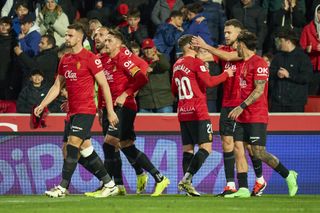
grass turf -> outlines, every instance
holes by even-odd
[[[309,213],[316,212],[320,212],[320,195],[301,195],[291,198],[286,195],[264,195],[261,197],[257,197],[246,199],[235,199],[217,198],[210,195],[204,195],[200,197],[187,197],[183,195],[164,195],[160,197],[151,197],[147,195],[138,196],[134,195],[130,195],[122,197],[96,198],[91,198],[80,195],[72,195],[65,198],[49,198],[43,195],[23,196],[10,196],[0,196],[0,213],[8,212],[13,213],[21,212],[26,213],[32,212],[57,213],[65,212],[72,213],[84,212],[88,213],[101,212],[124,212],[129,213],[138,212],[142,213],[146,212],[154,213],[158,212],[165,213],[172,212],[176,213],[181,212],[203,213],[201,212],[220,213],[226,212],[241,213],[262,213],[269,212],[284,213],[305,212]]]

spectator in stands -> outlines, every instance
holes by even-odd
[[[141,54],[141,50],[140,45],[135,42],[131,42],[130,44],[130,48],[131,52],[137,56],[139,56],[140,58]]]
[[[209,30],[207,21],[206,19],[202,19],[202,21],[199,21],[198,17],[203,17],[202,13],[204,10],[201,4],[199,2],[187,5],[187,16],[189,23],[188,25],[184,25],[185,29],[184,27],[185,34],[190,34],[192,35],[199,36],[204,39],[206,43],[212,46],[214,45],[214,44],[211,38],[212,36]]]
[[[183,27],[182,29],[183,21],[183,14],[179,11],[173,11],[170,15],[168,23],[165,23],[159,26],[153,39],[158,51],[162,53],[163,53],[172,63],[175,58],[175,52],[174,50],[177,45],[177,42],[180,37],[183,33]]]
[[[121,28],[127,26],[128,26],[127,15],[129,9],[128,5],[123,3],[124,4],[120,4],[115,11],[114,15],[112,16],[113,20],[113,26],[114,24],[117,28]]]
[[[58,59],[57,51],[55,49],[56,45],[54,37],[51,35],[43,35],[39,44],[40,54],[34,57],[32,57],[28,56],[25,52],[23,52],[21,48],[18,46],[15,47],[14,50],[20,63],[24,66],[24,70],[28,70],[28,73],[31,73],[31,70],[35,69],[42,70],[43,72],[44,81],[48,86],[52,86],[54,82],[54,79],[59,60]]]
[[[254,2],[254,0],[240,0],[238,4],[235,5],[232,9],[231,13],[231,17],[239,20],[244,26],[247,29],[251,32],[256,34],[258,41],[257,50],[257,54],[261,55],[262,53],[263,45],[267,32],[267,14],[265,10]]]
[[[224,42],[224,24],[227,19],[224,11],[220,3],[214,2],[211,0],[201,0],[204,10],[202,14],[206,18],[211,36],[211,40],[216,44],[223,44]]]
[[[124,37],[127,43],[134,41],[141,45],[143,40],[147,38],[148,36],[148,32],[146,26],[143,25],[139,23],[140,21],[140,11],[137,9],[135,8],[131,10],[130,9],[127,15],[128,26],[127,26],[120,28],[120,30]]]
[[[1,61],[0,66],[0,100],[4,100],[8,98],[7,97],[6,92],[9,85],[8,85],[10,77],[10,72],[12,71],[13,53],[13,48],[16,44],[16,42],[12,34],[12,22],[10,18],[8,17],[2,17],[0,20],[0,57]]]
[[[266,53],[262,55],[262,57],[266,62],[268,65],[268,67],[270,67],[273,57],[272,53]]]
[[[93,19],[97,19],[105,26],[109,26],[110,24],[109,20],[110,20],[111,15],[111,11],[110,8],[104,6],[103,0],[95,0],[95,8],[89,11],[88,11],[86,16],[89,20]]]
[[[273,51],[275,47],[270,45],[274,44],[274,39],[277,34],[281,28],[286,28],[290,27],[294,29],[300,37],[300,34],[302,30],[302,29],[306,23],[306,20],[302,11],[298,6],[297,4],[297,0],[283,0],[283,6],[279,10],[275,11],[269,25],[271,34],[272,35],[267,38],[269,39],[267,49],[269,51]]]
[[[163,113],[168,113],[173,112],[173,97],[171,92],[170,79],[170,70],[171,66],[167,58],[162,54],[158,52],[152,39],[148,38],[142,42],[142,47],[144,54],[144,59],[148,62],[149,66],[148,71],[148,77],[149,81],[145,86],[141,88],[138,94],[139,106],[139,112],[148,113],[146,112]]]
[[[33,107],[41,103],[41,102],[48,92],[49,91],[49,87],[44,84],[43,83],[43,78],[44,76],[42,71],[38,70],[33,70],[35,71],[32,71],[30,79],[31,81],[21,92],[19,95],[17,102],[17,112],[20,113],[31,113],[33,109]]]
[[[275,55],[270,66],[269,86],[271,102],[271,112],[304,112],[304,106],[307,102],[308,90],[308,85],[312,72],[312,65],[308,57],[301,48],[297,47],[299,43],[299,38],[294,30],[290,28],[283,28],[278,34],[278,43],[277,45],[280,51],[279,53]]]
[[[12,18],[16,15],[16,10],[18,5],[23,4],[28,10],[28,12],[31,7],[32,9],[33,1],[23,0],[6,0],[6,1],[3,7],[2,8],[1,13],[1,17],[5,17],[6,16]]]
[[[182,0],[157,0],[157,1],[152,11],[152,13],[151,18],[154,25],[157,26],[166,22],[170,15],[172,11],[177,11],[181,9],[181,8],[184,4]]]
[[[92,40],[94,40],[94,34],[97,29],[102,26],[101,22],[97,19],[93,19],[89,20],[89,35]]]
[[[40,26],[40,31],[41,35],[49,34],[53,35],[56,41],[56,45],[59,46],[65,41],[64,37],[69,23],[67,15],[63,12],[61,7],[62,6],[58,5],[58,0],[45,0],[45,5],[42,10],[38,15],[36,21],[37,25]]]
[[[300,40],[301,47],[305,50],[309,57],[313,66],[313,76],[311,81],[309,85],[309,95],[320,95],[320,3],[315,9],[315,11],[314,20],[309,23],[309,24],[305,26],[302,32]]]
[[[13,31],[17,37],[20,34],[21,30],[20,20],[29,13],[28,2],[26,1],[17,1],[16,5],[15,6],[15,12],[16,14],[12,21],[12,25]]]
[[[41,38],[41,36],[39,32],[38,33],[39,28],[38,26],[34,24],[35,19],[34,15],[29,13],[29,14],[25,16],[20,20],[21,28],[21,33],[18,35],[19,45],[24,53],[25,52],[28,56],[33,57],[39,54],[39,45]]]
[[[69,23],[73,23],[74,19],[75,20],[77,13],[77,7],[79,3],[78,0],[59,0],[59,4],[61,7],[63,12],[67,15]]]

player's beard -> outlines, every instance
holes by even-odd
[[[74,48],[72,47],[76,46],[76,43],[72,45],[71,42],[65,42],[65,46],[69,48]]]
[[[106,46],[102,43],[99,45],[96,44],[96,47],[97,51],[101,52],[100,51]]]

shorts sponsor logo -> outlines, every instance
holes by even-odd
[[[71,126],[72,132],[78,132],[83,130],[83,128],[76,126]]]
[[[261,137],[253,137],[251,135],[249,139],[251,143],[253,143],[257,142],[260,138]]]
[[[119,129],[115,127],[114,127],[110,125],[109,124],[108,131],[117,131]]]

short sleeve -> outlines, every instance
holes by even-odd
[[[123,54],[119,59],[119,65],[122,69],[123,70],[128,73],[133,77],[140,69],[138,65],[137,64],[136,60],[134,60],[134,57],[129,57]]]
[[[90,71],[93,75],[95,75],[100,72],[103,71],[103,66],[101,60],[97,57],[99,56],[93,55],[88,59],[88,67]]]
[[[262,59],[257,61],[255,67],[254,80],[268,80],[269,74],[269,69],[267,63]]]
[[[60,75],[64,76],[63,66],[64,60],[65,57],[63,56],[60,61],[58,67],[58,72],[56,72]]]

